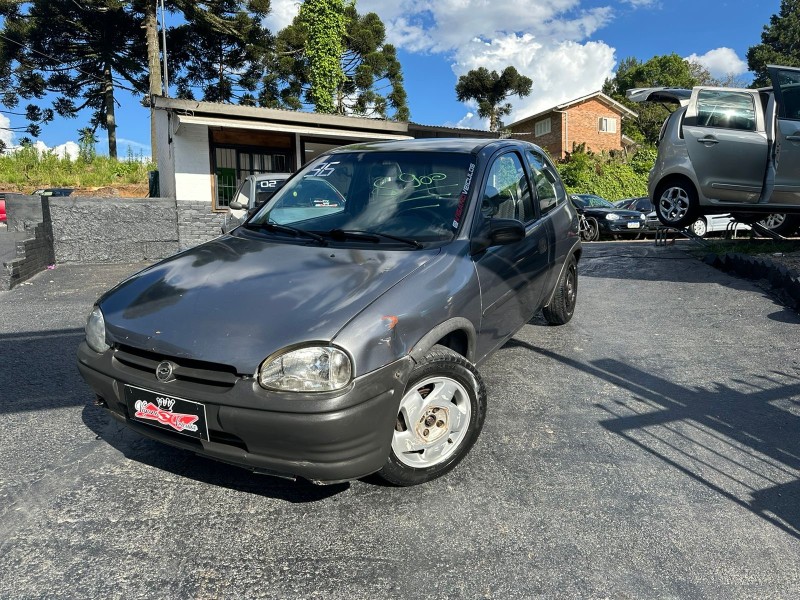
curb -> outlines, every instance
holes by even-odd
[[[783,292],[794,309],[800,307],[800,273],[794,269],[789,269],[785,266],[774,262],[768,258],[737,253],[727,253],[723,255],[718,255],[712,253],[703,258],[703,262],[723,271],[731,273],[750,280],[762,280],[768,283],[774,290]]]

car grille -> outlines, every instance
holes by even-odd
[[[188,359],[178,359],[124,345],[115,348],[114,354],[115,366],[122,371],[141,376],[146,375],[155,379],[156,366],[163,361],[168,360],[175,365],[173,373],[175,380],[181,382],[190,388],[196,386],[205,391],[215,391],[222,392],[231,389],[238,379],[235,369],[231,366]]]

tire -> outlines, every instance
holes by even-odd
[[[399,406],[397,419],[387,462],[377,475],[397,486],[409,486],[428,482],[449,472],[464,458],[477,439],[484,423],[487,403],[485,387],[475,367],[462,356],[445,347],[436,345],[428,352],[413,370]]]
[[[702,216],[695,221],[691,225],[689,228],[694,234],[701,238],[705,237],[707,233],[707,225],[706,221]]]
[[[577,298],[578,282],[577,262],[574,255],[569,257],[566,265],[560,276],[555,288],[553,296],[549,304],[543,308],[543,315],[549,325],[562,325],[570,321],[574,313]]]
[[[594,217],[585,217],[586,227],[581,233],[581,237],[583,241],[595,241],[599,240],[600,236],[599,231],[599,225],[597,221]]]
[[[768,229],[782,236],[791,236],[796,233],[800,225],[800,216],[780,213],[772,214],[758,222]]]
[[[694,222],[697,218],[698,206],[697,194],[692,186],[681,181],[673,181],[660,186],[655,196],[656,211],[659,221],[666,226],[676,228],[683,228]]]

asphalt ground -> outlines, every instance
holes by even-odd
[[[633,242],[587,244],[580,264],[579,304],[571,324],[552,328],[535,318],[481,368],[490,396],[486,427],[470,455],[447,477],[415,488],[390,488],[373,479],[328,487],[258,476],[138,437],[91,404],[92,393],[77,373],[74,354],[94,298],[140,266],[59,266],[0,296],[0,598],[283,598],[380,599],[384,598],[713,599],[800,598],[800,318],[753,284],[726,275],[672,247]]]

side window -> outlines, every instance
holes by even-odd
[[[800,120],[800,74],[795,70],[777,70],[777,82],[780,89],[779,115],[781,119]]]
[[[556,207],[558,203],[566,198],[565,192],[559,183],[558,178],[554,175],[552,167],[540,153],[535,151],[528,151],[526,154],[534,182],[534,186],[536,190],[536,195],[542,216]]]
[[[245,206],[249,206],[250,193],[251,187],[251,183],[249,179],[245,179],[241,186],[237,192],[233,200],[240,203]]]
[[[755,109],[753,99],[749,93],[724,90],[703,89],[698,92],[697,101],[697,112],[696,125],[703,127],[708,127],[732,129],[750,131],[755,131],[756,127]]]
[[[490,169],[482,201],[481,210],[484,216],[488,218],[511,218],[527,223],[535,218],[530,190],[522,163],[517,153],[510,152],[500,156],[495,160]]]

